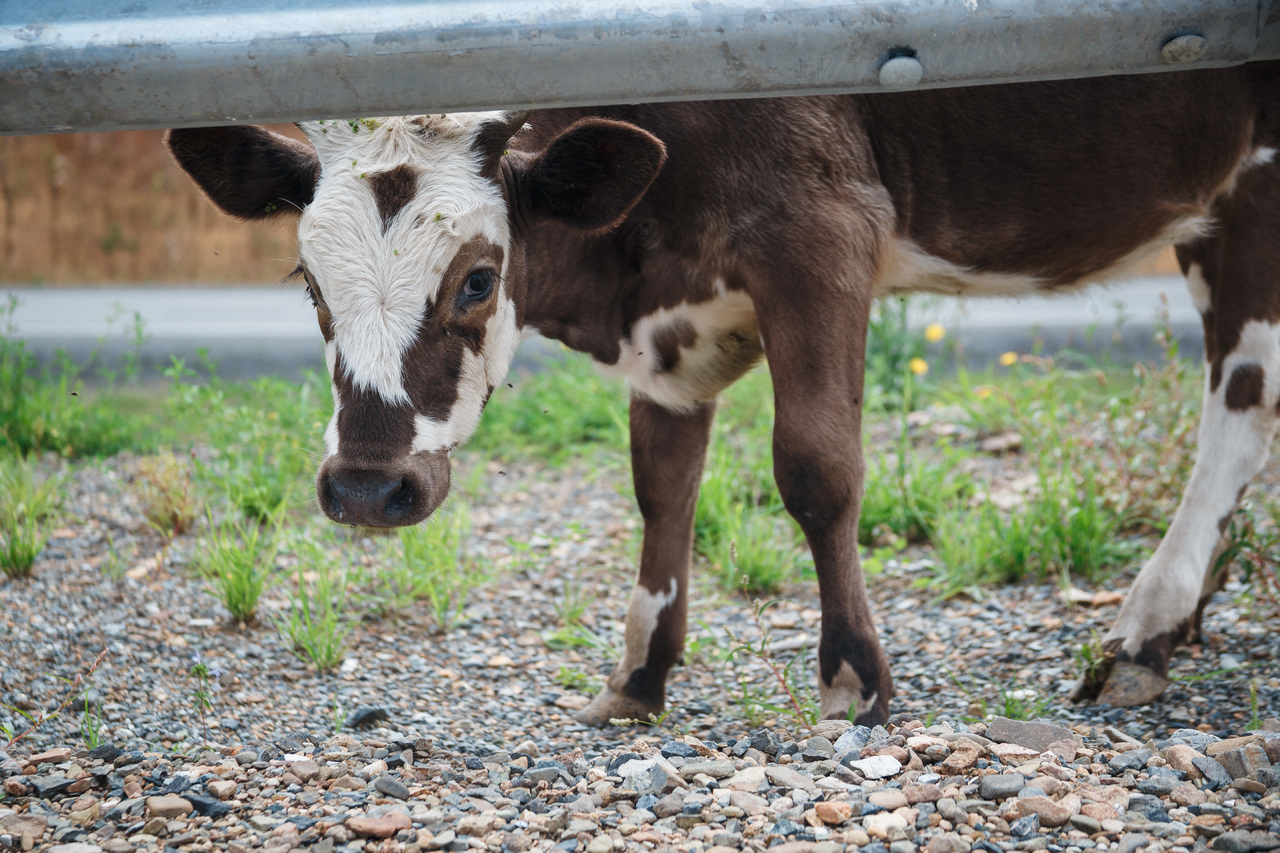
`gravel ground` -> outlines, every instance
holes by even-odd
[[[824,723],[812,730],[768,706],[786,704],[762,661],[728,654],[738,638],[760,646],[762,626],[777,661],[803,655],[800,700],[810,699],[819,617],[815,583],[796,584],[757,626],[747,602],[696,582],[686,662],[670,678],[669,714],[656,726],[595,730],[572,720],[616,655],[640,532],[618,468],[488,464],[473,476],[471,551],[495,567],[497,579],[474,591],[460,624],[441,636],[420,609],[359,621],[340,670],[320,675],[293,654],[272,623],[287,603],[283,590],[268,590],[259,625],[238,627],[187,567],[198,542],[180,536],[161,568],[129,487],[134,461],[126,457],[77,469],[66,485],[64,518],[28,581],[0,583],[0,702],[33,713],[57,706],[104,647],[107,655],[88,681],[90,706],[101,711],[104,746],[86,751],[76,703],[1,754],[0,845],[62,851],[313,849],[324,851],[505,850],[801,849],[947,853],[973,850],[1264,850],[1280,847],[1280,767],[1280,665],[1280,636],[1265,629],[1266,608],[1237,583],[1218,595],[1205,619],[1209,642],[1177,653],[1172,685],[1158,704],[1131,710],[1069,705],[1064,695],[1077,674],[1071,651],[1115,618],[1121,598],[1109,589],[1076,591],[1071,605],[1055,583],[992,588],[981,600],[937,601],[920,582],[930,577],[927,551],[907,550],[870,581],[881,636],[893,661],[898,693],[887,730]],[[587,605],[581,621],[598,642],[564,650],[547,646],[569,594]],[[205,728],[193,706],[192,655],[219,671]],[[104,572],[107,535],[140,546],[122,577]],[[1016,706],[1033,708],[1046,722],[1032,727],[991,718]],[[380,544],[353,534],[345,547],[376,565]],[[18,715],[0,708],[0,721],[24,728]],[[741,682],[764,702],[739,702]]]

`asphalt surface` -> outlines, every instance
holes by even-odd
[[[324,370],[322,341],[311,309],[299,288],[273,284],[205,290],[197,287],[75,288],[7,287],[0,294],[0,305],[8,304],[9,293],[17,297],[17,306],[9,320],[16,335],[45,363],[61,348],[80,364],[95,356],[108,365],[133,348],[135,317],[139,319],[146,338],[138,349],[145,375],[154,376],[176,356],[197,369],[208,358],[225,378],[240,378],[266,374],[296,376],[306,369]],[[1096,355],[1105,354],[1120,362],[1159,355],[1152,339],[1160,309],[1166,309],[1184,354],[1197,358],[1202,352],[1199,320],[1180,277],[1155,277],[1088,289],[1062,296],[1013,299],[957,299],[924,297],[914,300],[912,315],[916,323],[940,322],[948,331],[948,342],[958,348],[966,362],[979,367],[1007,351],[1056,353],[1065,348]],[[561,350],[558,344],[533,337],[523,343],[517,364],[532,366]]]

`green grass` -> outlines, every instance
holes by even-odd
[[[0,306],[0,451],[22,454],[52,452],[69,457],[101,457],[113,455],[123,450],[144,450],[153,446],[154,434],[147,420],[128,411],[115,400],[117,374],[107,375],[108,385],[90,393],[85,389],[84,377],[86,366],[76,364],[63,352],[52,363],[41,368],[35,357],[15,335],[15,317],[19,304],[17,296],[10,296],[8,304]],[[123,377],[126,381],[136,376],[136,357],[132,369],[126,370]]]
[[[289,641],[297,654],[310,662],[319,672],[335,669],[345,658],[347,639],[352,629],[344,611],[348,595],[347,577],[338,564],[338,559],[328,551],[324,542],[306,538],[297,543],[298,562],[296,572],[296,584],[288,610],[278,624],[282,633]]]
[[[468,444],[470,449],[485,455],[505,459],[534,458],[555,466],[574,456],[586,455],[597,449],[618,453],[628,448],[628,396],[623,384],[601,378],[586,356],[566,351],[564,359],[535,374],[512,377],[492,395],[478,430]]]
[[[201,545],[198,555],[198,569],[209,582],[232,617],[243,624],[255,620],[259,600],[270,579],[276,553],[275,534],[273,530],[264,530],[258,524],[238,521],[226,521],[217,525],[209,518],[209,531]]]
[[[462,615],[468,597],[474,589],[488,582],[491,576],[483,564],[468,556],[469,515],[463,506],[457,505],[440,513],[424,524],[400,529],[398,533],[399,553],[390,555],[387,567],[381,572],[377,597],[402,609],[419,600],[427,603],[437,631],[446,633]]]
[[[59,508],[61,478],[56,476],[41,477],[32,461],[22,456],[0,453],[0,572],[10,577],[25,577],[30,575],[35,561],[45,544],[47,522]]]

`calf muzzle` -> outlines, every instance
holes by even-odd
[[[416,454],[394,465],[368,466],[346,464],[334,457],[323,464],[317,478],[317,496],[321,509],[333,521],[344,524],[389,527],[413,525],[427,518],[443,501],[448,491],[450,481],[448,457],[443,453]]]

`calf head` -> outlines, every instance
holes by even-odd
[[[335,413],[324,435],[325,453],[315,485],[320,506],[333,521],[397,527],[422,521],[440,505],[449,490],[449,453],[473,433],[491,391],[504,379],[518,342],[525,306],[524,239],[531,226],[550,220],[580,231],[599,232],[617,224],[645,192],[663,164],[665,149],[657,139],[632,125],[595,118],[581,119],[530,153],[513,150],[529,113],[483,113],[299,124],[312,146],[251,126],[172,130],[166,140],[177,162],[224,212],[245,219],[263,219],[299,211],[298,270],[316,310],[333,387]]]

